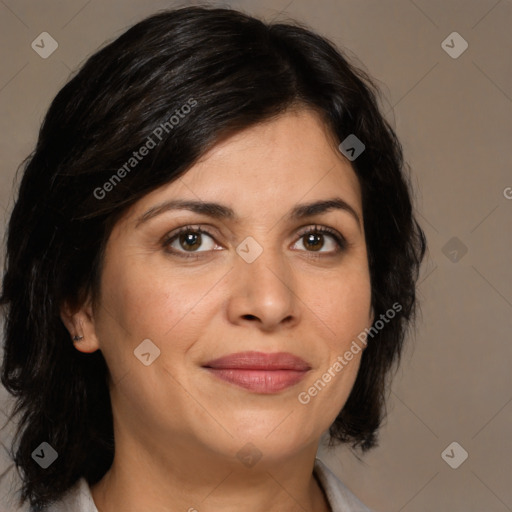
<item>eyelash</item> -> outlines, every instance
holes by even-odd
[[[205,234],[214,239],[216,238],[209,232],[199,227],[189,225],[180,228],[176,231],[166,235],[162,243],[163,247],[170,253],[179,257],[197,259],[201,257],[201,253],[208,252],[211,251],[203,251],[189,252],[177,251],[173,249],[169,249],[169,245],[182,234],[187,233],[194,233]],[[331,256],[336,255],[345,250],[346,250],[349,245],[344,237],[335,230],[324,226],[315,225],[300,232],[298,240],[310,234],[328,234],[334,239],[338,247],[335,253],[321,253],[315,254],[315,251],[307,251],[312,258],[323,257],[320,255]]]

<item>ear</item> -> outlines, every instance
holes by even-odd
[[[95,328],[92,301],[89,297],[86,302],[78,308],[73,308],[66,302],[60,311],[60,316],[70,335],[71,339],[76,349],[84,353],[90,353],[94,352],[100,348]],[[75,335],[82,338],[79,340],[74,340]]]

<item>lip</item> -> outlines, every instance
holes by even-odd
[[[252,351],[235,353],[207,362],[202,366],[217,369],[230,369],[261,370],[288,370],[303,371],[311,369],[310,365],[305,361],[299,357],[287,352],[267,353]]]
[[[278,392],[288,388],[300,382],[311,368],[309,364],[301,358],[290,353],[283,352],[275,353],[267,353],[251,351],[231,354],[208,362],[202,366],[216,377],[222,380],[257,393],[269,394]]]

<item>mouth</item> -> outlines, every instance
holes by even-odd
[[[203,366],[210,374],[219,379],[246,389],[256,393],[267,394],[277,393],[298,383],[306,376],[311,367],[306,361],[292,354],[283,352],[277,353],[265,353],[252,351],[232,354],[207,362]]]

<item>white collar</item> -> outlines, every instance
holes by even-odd
[[[314,471],[325,493],[328,502],[333,512],[372,512],[369,508],[364,505],[336,476],[325,463],[318,458],[315,459]]]

